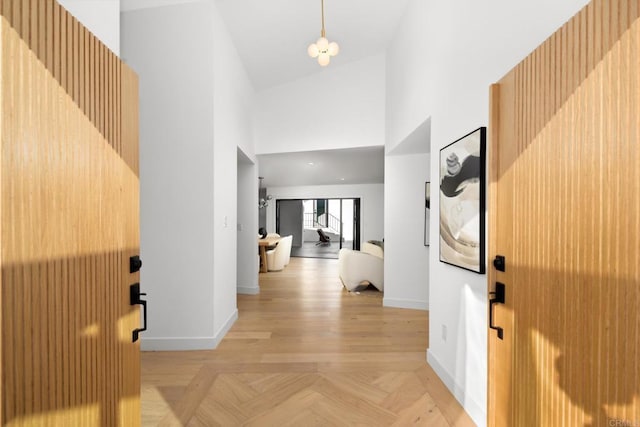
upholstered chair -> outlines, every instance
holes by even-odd
[[[267,265],[268,271],[278,271],[283,270],[285,266],[289,263],[290,256],[292,243],[292,235],[284,237],[280,240],[275,248],[266,252],[267,258]]]
[[[339,276],[344,286],[348,291],[352,291],[359,287],[371,284],[382,292],[384,288],[384,259],[383,250],[381,247],[368,243],[363,243],[361,251],[356,251],[344,248],[339,251]]]

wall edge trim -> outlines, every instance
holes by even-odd
[[[383,306],[388,307],[408,309],[412,309],[428,311],[429,307],[428,301],[420,300],[407,299],[395,298],[388,298],[384,297],[383,300]]]
[[[215,336],[205,337],[141,337],[141,351],[177,351],[200,350],[212,350],[216,348],[233,325],[238,318],[238,311],[236,308]]]
[[[260,289],[258,285],[250,286],[237,285],[237,292],[238,294],[249,295],[256,295],[260,293]]]
[[[478,426],[486,426],[487,418],[486,408],[484,408],[480,405],[471,397],[466,394],[464,387],[457,383],[454,378],[444,367],[430,349],[427,349],[426,354],[427,363],[428,363],[467,413]]]

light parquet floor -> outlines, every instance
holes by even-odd
[[[428,329],[428,313],[424,311],[382,308],[382,295],[373,289],[358,294],[345,291],[337,277],[337,260],[294,258],[283,272],[260,274],[261,294],[253,296],[238,295],[239,318],[216,350],[187,352],[147,352],[142,354],[142,413],[144,426],[412,426],[470,426],[475,425],[425,361]]]

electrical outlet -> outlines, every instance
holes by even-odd
[[[442,331],[441,336],[442,334],[442,340],[445,341],[447,340],[447,329],[446,325],[442,324]]]
[[[228,226],[228,217],[226,216],[224,216],[224,228],[227,228]]]

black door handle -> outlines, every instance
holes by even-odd
[[[505,288],[505,284],[497,282],[495,292],[490,292],[490,295],[493,295],[494,297],[490,299],[489,316],[490,314],[490,329],[493,329],[497,331],[497,335],[499,339],[503,340],[503,328],[494,325],[493,308],[494,304],[498,303],[503,304],[505,303],[505,295],[506,291]]]
[[[139,256],[135,254],[135,256],[130,257],[130,273],[134,273],[140,270],[142,266],[142,262]]]
[[[143,327],[134,329],[132,333],[132,342],[137,342],[140,333],[147,330],[147,301],[141,299],[141,296],[146,296],[146,293],[140,293],[140,284],[136,283],[131,285],[130,290],[130,305],[142,305],[143,311]]]

